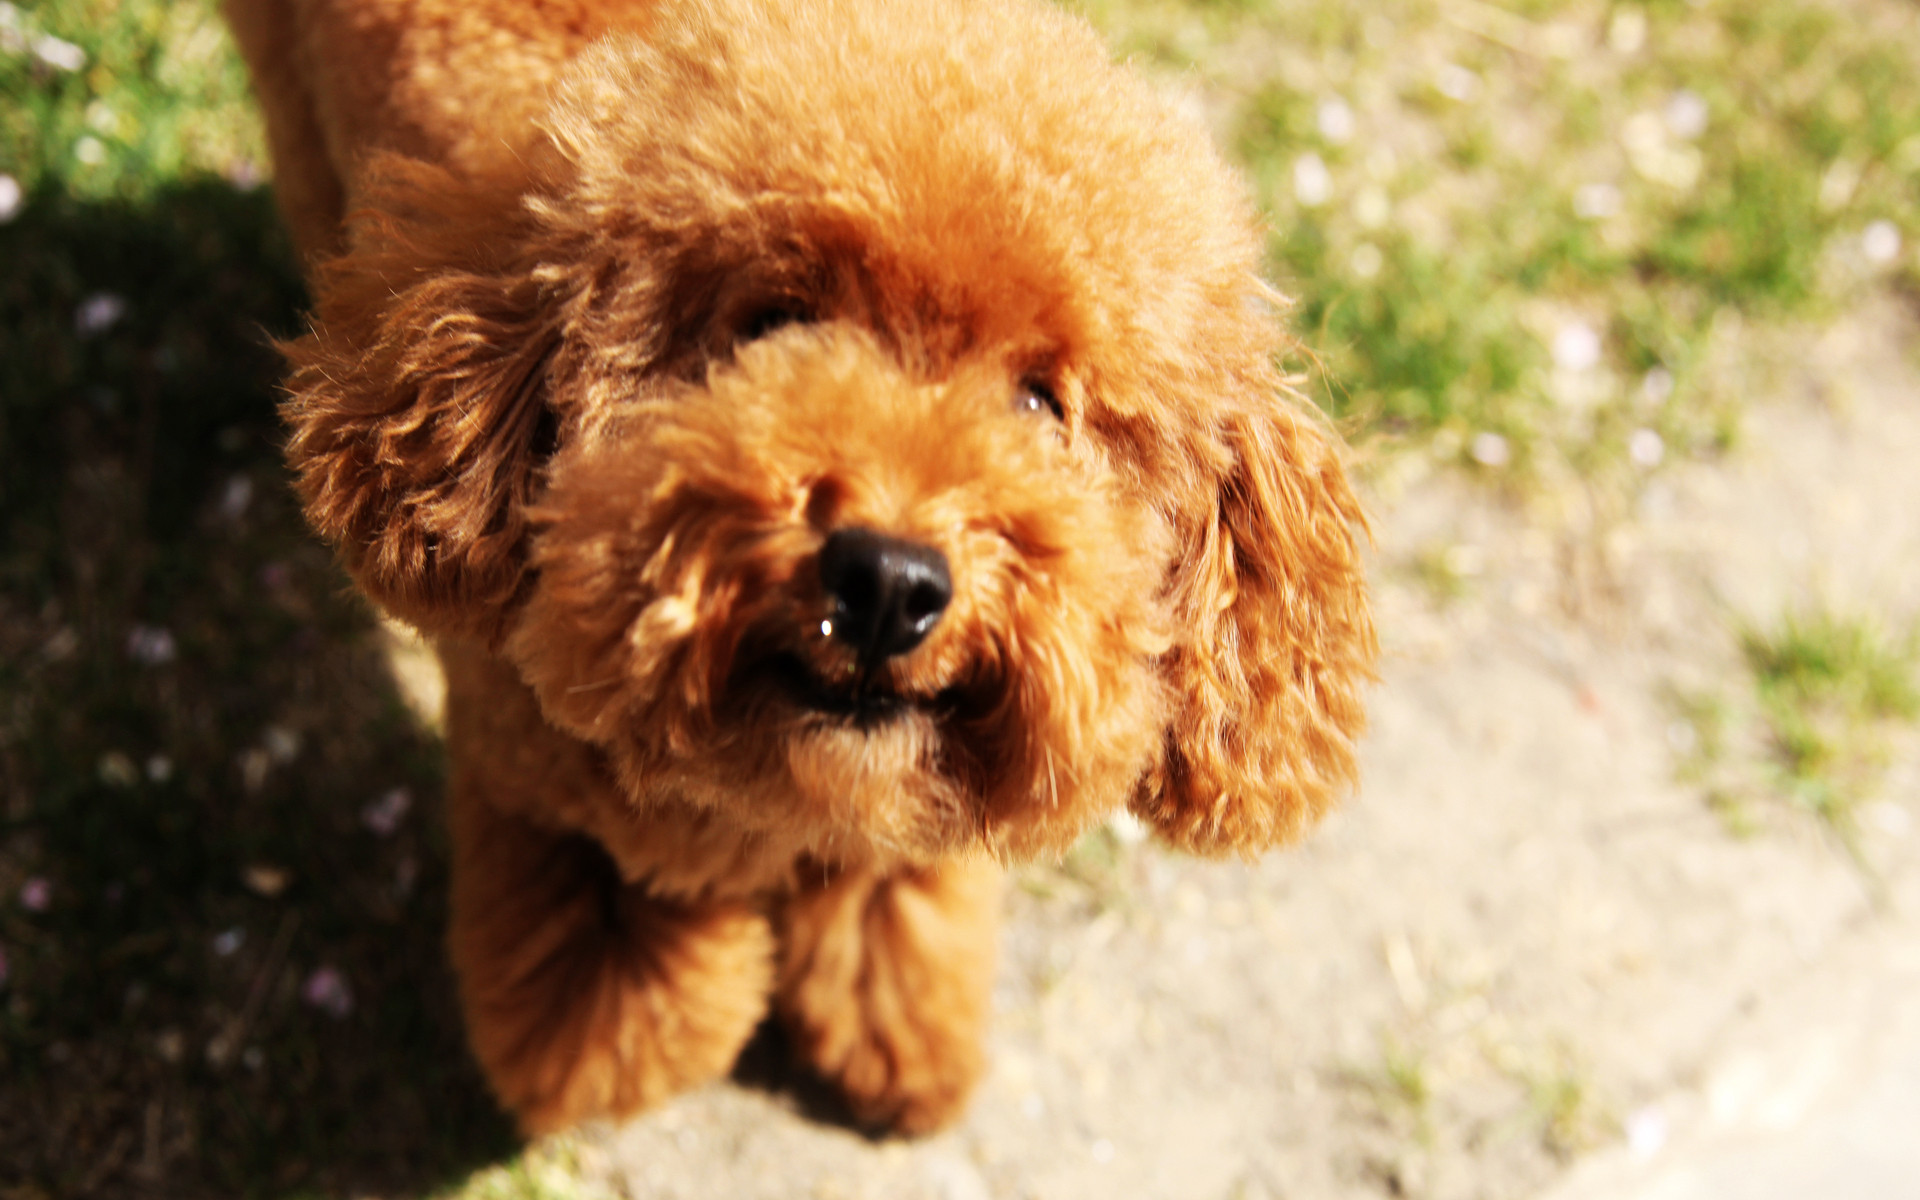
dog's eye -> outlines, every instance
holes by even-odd
[[[536,419],[531,440],[531,449],[536,458],[542,461],[552,458],[558,448],[559,440],[559,416],[550,408],[543,405]]]
[[[1035,415],[1050,415],[1056,420],[1065,421],[1064,410],[1053,390],[1043,382],[1029,379],[1021,382],[1015,390],[1014,407],[1019,413]]]
[[[813,317],[798,304],[789,302],[778,302],[768,304],[749,310],[737,328],[736,341],[742,344],[758,340],[790,325],[807,323]]]

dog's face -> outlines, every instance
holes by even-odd
[[[434,634],[485,638],[514,663],[554,724],[602,748],[636,802],[691,805],[734,828],[817,854],[926,856],[972,845],[1021,854],[1058,848],[1123,801],[1190,849],[1257,848],[1293,835],[1347,782],[1373,644],[1354,536],[1359,516],[1330,441],[1289,399],[1272,359],[1282,345],[1257,274],[1257,238],[1238,188],[1200,135],[1110,65],[1089,33],[1053,11],[993,3],[812,0],[801,5],[671,5],[642,36],[602,42],[574,65],[515,179],[457,180],[434,168],[390,161],[370,172],[352,251],[322,274],[315,332],[292,347],[294,458],[311,515],[376,599]]]

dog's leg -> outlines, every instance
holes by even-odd
[[[223,8],[248,68],[264,118],[274,166],[275,196],[303,264],[309,267],[343,248],[341,223],[345,208],[344,188],[327,153],[328,142],[310,93],[298,14],[290,0],[226,0]]]
[[[981,1070],[983,1033],[992,978],[1001,872],[996,864],[982,859],[886,874],[846,871],[791,895],[780,911],[782,950],[776,1003],[810,1064],[841,1087],[859,1121],[913,1135],[935,1129],[955,1118]]]
[[[558,1129],[593,1116],[623,1117],[727,1071],[763,1014],[772,979],[772,939],[766,918],[746,905],[685,906],[661,901],[622,881],[602,849],[582,836],[556,832],[498,811],[457,778],[449,801],[454,847],[451,945],[472,1045],[498,1096],[530,1134]]]

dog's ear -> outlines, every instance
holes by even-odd
[[[371,165],[350,230],[350,249],[315,273],[315,315],[309,335],[282,346],[292,366],[283,414],[290,428],[289,456],[311,526],[338,549],[358,583],[383,607],[428,632],[495,638],[525,569],[526,504],[553,421],[544,404],[545,376],[558,341],[553,298],[524,261],[528,216],[515,191],[501,184],[480,184],[426,164],[391,157]]]
[[[1273,402],[1228,414],[1213,448],[1222,461],[1204,474],[1218,482],[1212,510],[1191,521],[1182,558],[1175,565],[1170,596],[1182,638],[1164,661],[1172,712],[1161,764],[1145,778],[1130,807],[1165,839],[1183,849],[1204,854],[1253,853],[1301,835],[1356,777],[1355,742],[1365,722],[1360,691],[1372,677],[1377,645],[1367,600],[1359,543],[1365,522],[1344,471],[1338,440],[1318,419],[1282,398],[1276,386]]]

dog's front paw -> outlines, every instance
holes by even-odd
[[[856,1119],[865,1126],[911,1135],[930,1133],[957,1118],[983,1067],[982,1038],[992,974],[1000,871],[992,862],[964,862],[888,875],[848,872],[793,896],[781,910],[782,964],[777,1004],[809,1064],[841,1088]]]
[[[623,884],[600,848],[579,836],[559,835],[507,816],[456,792],[454,799],[455,869],[451,943],[472,1045],[496,1093],[528,1134],[551,1132],[590,1118],[626,1118],[689,1087],[723,1075],[763,1014],[773,959],[766,917],[747,905],[672,905]]]

